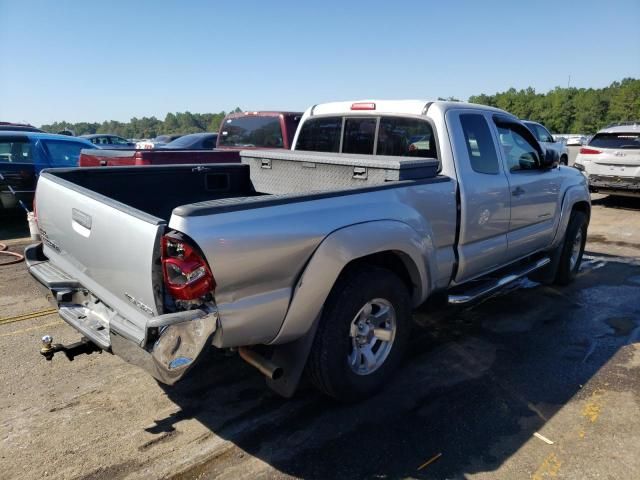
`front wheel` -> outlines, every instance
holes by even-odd
[[[568,285],[576,276],[580,266],[585,247],[587,234],[587,215],[583,212],[577,211],[573,211],[570,218],[563,243],[557,272],[554,283],[562,285]]]
[[[314,386],[322,392],[341,401],[354,401],[369,396],[383,386],[400,363],[407,347],[411,322],[411,304],[407,287],[397,275],[387,270],[375,267],[362,267],[345,273],[336,284],[325,303],[322,316],[307,364],[307,373]]]

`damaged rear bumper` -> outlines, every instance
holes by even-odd
[[[25,248],[25,259],[30,273],[45,290],[50,301],[57,308],[62,319],[102,350],[108,351],[145,370],[160,382],[171,385],[180,380],[195,362],[201,353],[211,342],[211,337],[218,327],[218,312],[214,309],[196,309],[161,315],[152,318],[147,321],[144,340],[140,343],[112,327],[110,320],[119,314],[98,299],[78,282],[49,262],[42,250],[42,244],[38,243]]]
[[[588,177],[590,191],[595,192],[607,193],[628,196],[640,196],[640,177],[630,177],[614,176],[596,175],[590,174]]]

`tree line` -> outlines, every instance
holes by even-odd
[[[138,118],[134,117],[128,122],[121,122],[113,120],[101,122],[83,122],[73,123],[62,121],[40,126],[44,131],[55,133],[65,130],[71,130],[77,135],[104,133],[114,134],[127,138],[152,138],[162,134],[172,134],[177,133],[182,134],[204,132],[217,132],[227,112],[211,113],[193,113],[187,112],[168,113],[162,121],[154,116]],[[242,112],[239,107],[232,112]]]
[[[507,111],[521,118],[540,122],[554,133],[579,133],[590,134],[613,122],[640,120],[640,79],[626,78],[601,89],[585,88],[566,88],[558,87],[546,93],[538,93],[531,87],[521,90],[511,89],[491,95],[483,94],[471,96],[469,102],[493,106]],[[80,123],[58,122],[42,126],[43,131],[58,132],[66,129],[74,131],[76,135],[99,133],[110,133],[129,138],[152,138],[160,134],[208,132],[217,132],[221,122],[225,116],[226,112],[201,114],[188,112],[180,113],[168,113],[163,120],[152,117],[132,118],[129,122],[107,121],[100,123],[78,122]],[[239,112],[241,108],[236,108],[233,112]],[[457,100],[449,96],[447,100]]]
[[[564,88],[558,87],[546,93],[536,93],[533,87],[521,90],[511,89],[491,95],[482,94],[470,97],[469,102],[493,106],[507,111],[523,119],[528,119],[542,123],[554,133],[578,133],[591,134],[611,123],[627,121],[640,121],[640,79],[626,78],[601,89],[586,88]]]

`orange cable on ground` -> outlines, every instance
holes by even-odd
[[[24,256],[23,255],[16,252],[13,252],[7,251],[7,245],[0,243],[0,255],[5,255],[13,257],[16,257],[16,259],[11,260],[7,262],[0,262],[0,266],[15,264],[20,262],[24,260]]]

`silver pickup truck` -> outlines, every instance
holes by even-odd
[[[435,307],[472,302],[523,276],[533,276],[541,281],[565,284],[572,280],[580,266],[590,214],[590,198],[584,176],[574,169],[559,166],[557,153],[545,151],[519,119],[499,109],[457,102],[409,101],[334,102],[312,107],[304,114],[291,151],[243,151],[243,164],[65,169],[44,171],[37,186],[36,207],[42,242],[25,250],[29,271],[49,292],[63,319],[83,336],[75,345],[56,344],[45,336],[41,352],[48,360],[58,351],[70,356],[99,350],[111,352],[145,369],[160,381],[171,385],[184,376],[206,346],[234,351],[266,375],[269,386],[286,397],[293,394],[304,372],[319,390],[338,399],[353,400],[368,396],[388,382],[403,356],[410,334],[412,310],[430,300]]]

